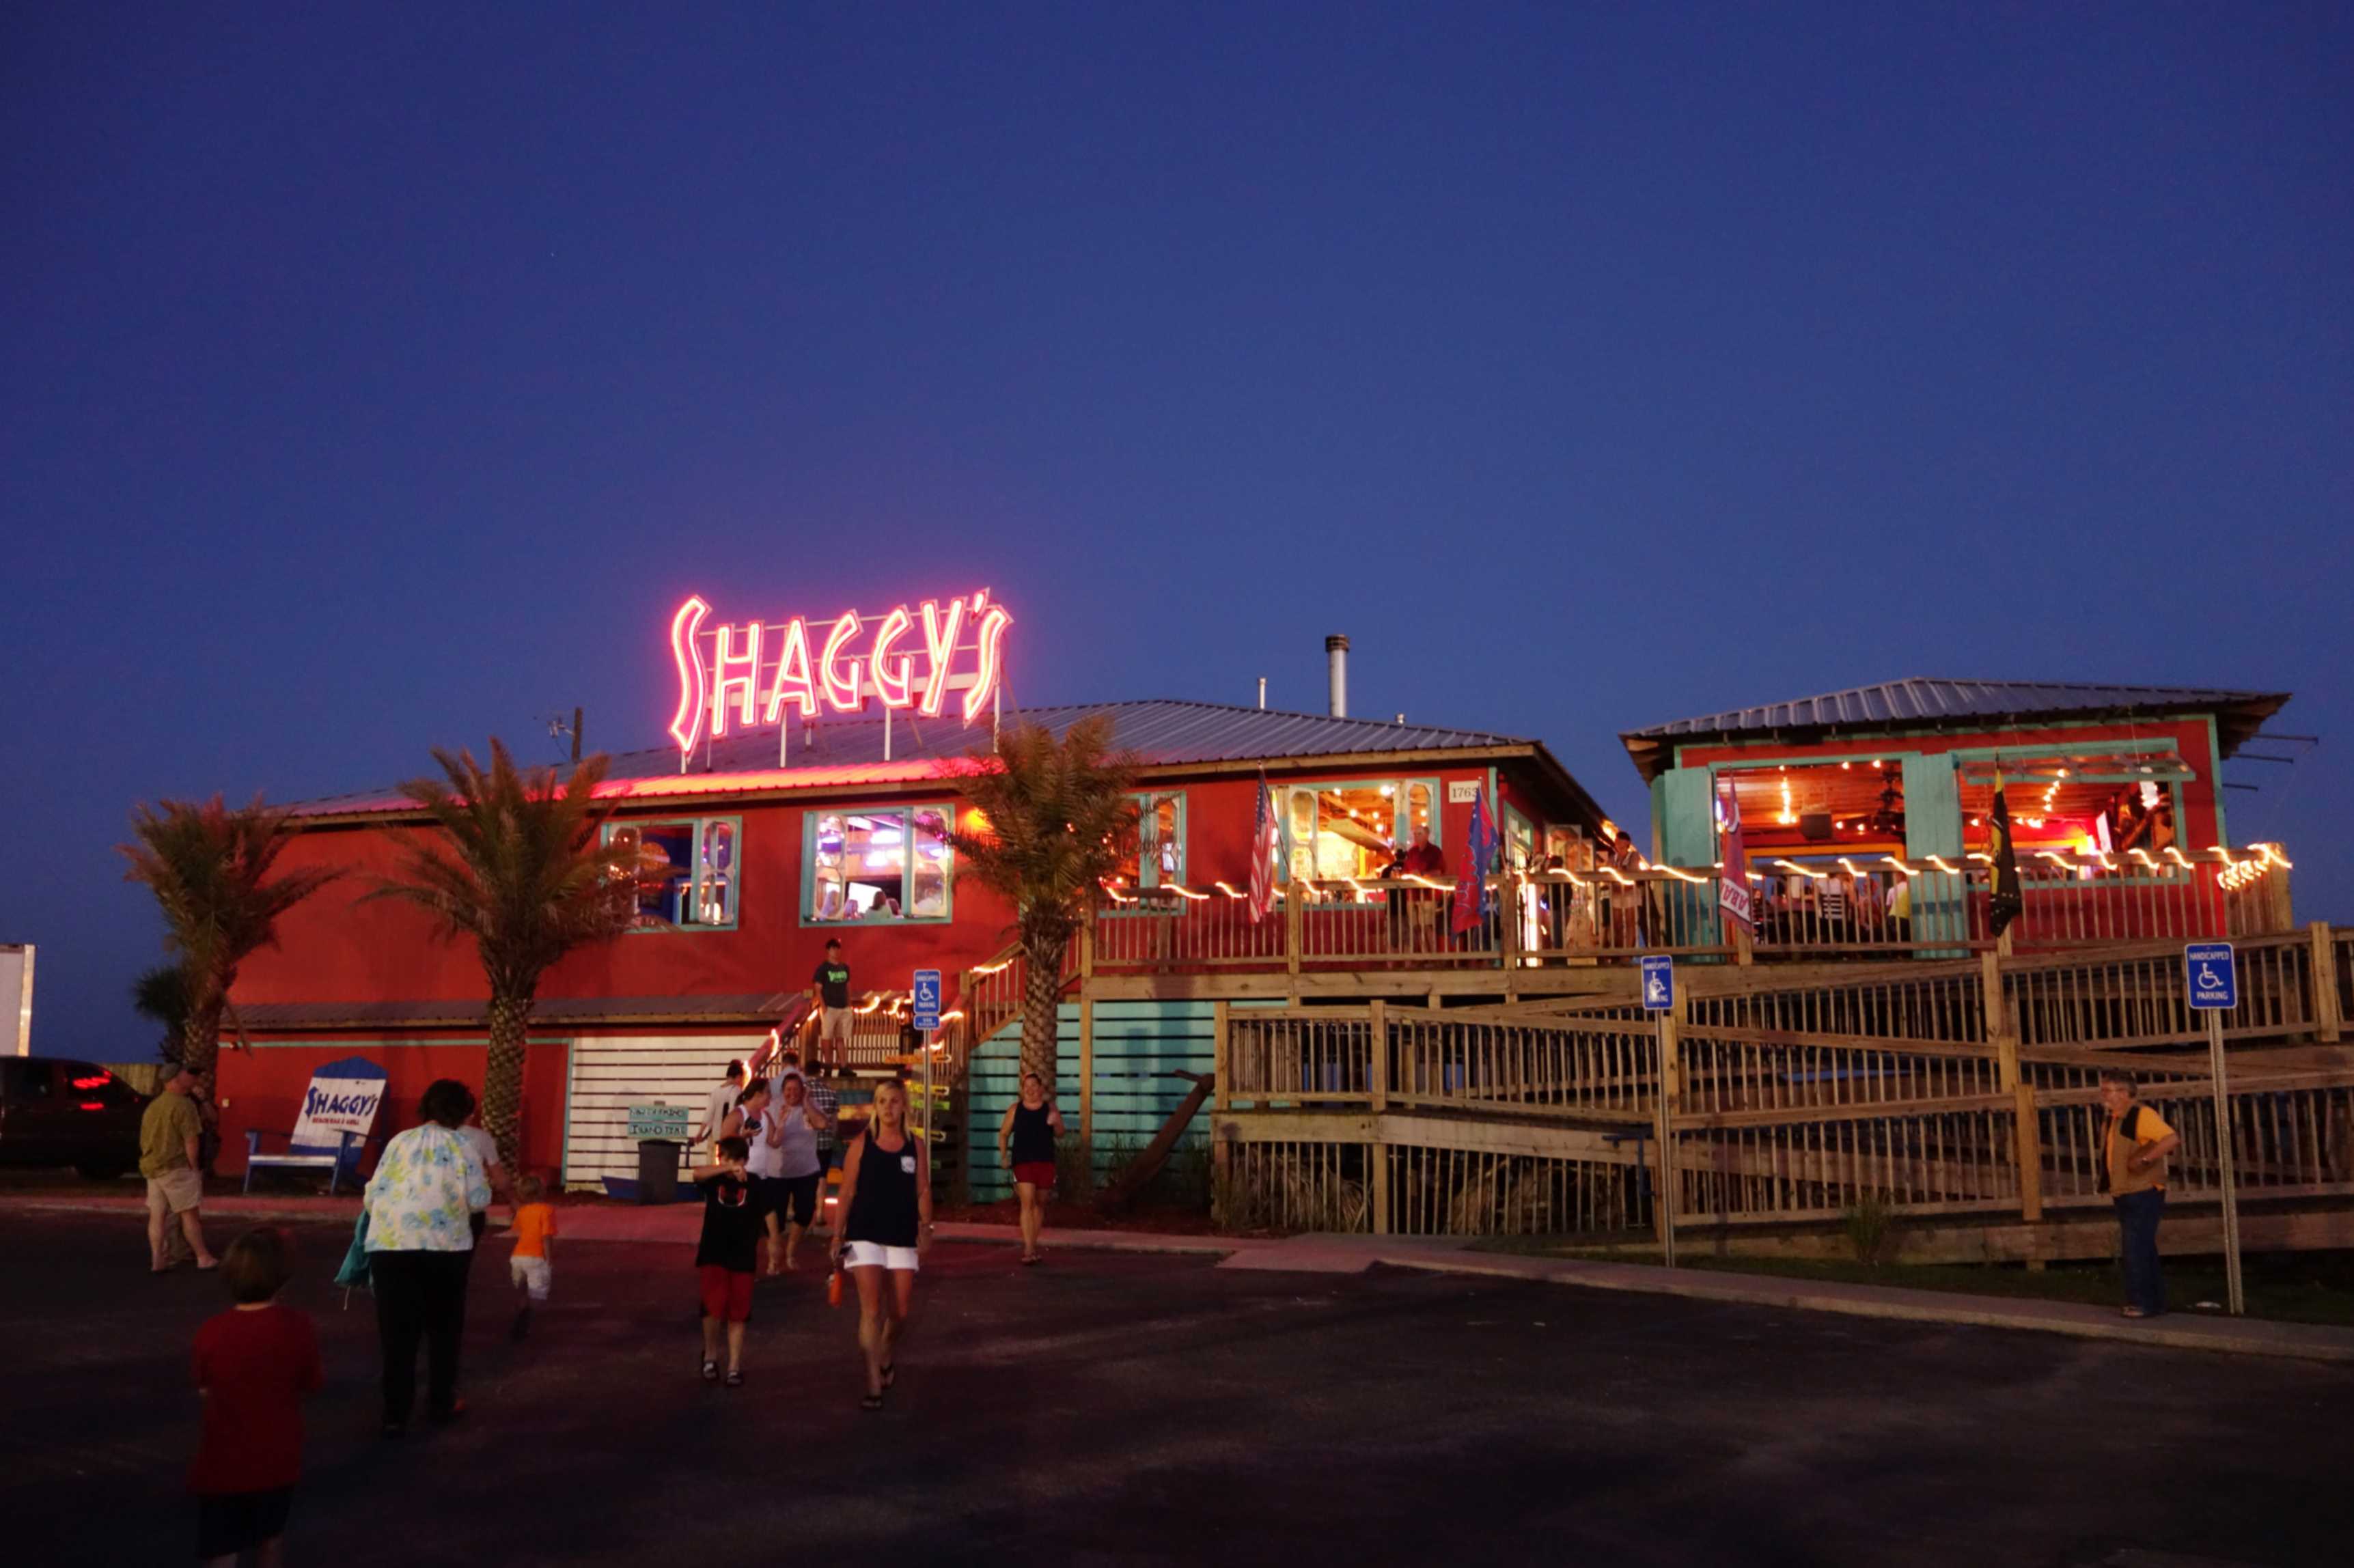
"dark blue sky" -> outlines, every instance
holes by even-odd
[[[822,611],[989,583],[1015,610],[1013,690],[1023,702],[1171,695],[1318,706],[1324,632],[1352,634],[1357,709],[1539,736],[1622,818],[1644,820],[1617,730],[1714,708],[1914,673],[2284,687],[2300,694],[2276,725],[2327,737],[2297,768],[2234,767],[2232,835],[2288,843],[2304,915],[2354,916],[2346,522],[2354,504],[2354,14],[2342,7],[1731,7],[1631,19],[1566,6],[820,7],[167,7],[12,6],[1,37],[0,526],[5,534],[0,789],[16,825],[0,938],[39,943],[39,1046],[121,1060],[149,1047],[122,993],[156,948],[156,920],[114,855],[133,800],[165,794],[305,797],[413,774],[429,747],[505,735],[547,756],[535,716],[584,703],[593,744],[653,745],[668,715],[665,615],[689,588],[736,611]]]

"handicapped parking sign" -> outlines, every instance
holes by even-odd
[[[2184,959],[2190,1005],[2196,1010],[2231,1011],[2237,1007],[2236,979],[2233,947],[2226,942],[2186,945]]]
[[[915,1029],[927,1032],[937,1031],[940,1026],[941,1001],[941,971],[938,969],[919,969],[914,971],[911,1024]]]
[[[1642,1005],[1648,1011],[1665,1011],[1672,1008],[1674,998],[1673,961],[1670,956],[1645,956],[1640,959]]]

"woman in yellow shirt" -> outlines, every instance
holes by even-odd
[[[2164,1204],[2166,1159],[2179,1147],[2180,1138],[2152,1107],[2137,1100],[2133,1075],[2120,1068],[2104,1068],[2098,1085],[2106,1117],[2104,1141],[2103,1188],[2111,1194],[2121,1226],[2121,1255],[2127,1300],[2122,1310],[2126,1318],[2154,1317],[2167,1310],[2156,1236]]]

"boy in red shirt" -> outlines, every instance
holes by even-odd
[[[273,1568],[282,1561],[282,1537],[300,1467],[302,1435],[300,1401],[324,1383],[315,1328],[308,1316],[275,1301],[289,1275],[288,1245],[283,1232],[264,1226],[240,1235],[221,1259],[220,1273],[237,1306],[201,1325],[194,1347],[194,1377],[203,1401],[202,1435],[188,1482],[198,1501],[198,1558],[208,1563],[234,1568],[243,1552],[251,1551],[261,1568]]]

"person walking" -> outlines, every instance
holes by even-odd
[[[145,1181],[151,1272],[164,1272],[176,1266],[173,1254],[175,1232],[193,1253],[198,1271],[212,1271],[219,1262],[207,1249],[201,1224],[202,1178],[200,1162],[202,1119],[195,1099],[202,1086],[196,1074],[179,1068],[143,1112],[140,1129],[140,1171]]]
[[[813,1062],[809,1075],[804,1079],[809,1106],[816,1129],[816,1149],[819,1165],[815,1186],[816,1226],[838,1230],[826,1212],[826,1190],[830,1179],[843,1163],[839,1093],[828,1077],[822,1062]]]
[[[810,994],[821,1009],[821,1027],[812,1055],[813,1064],[822,1067],[829,1062],[837,1069],[846,1066],[853,1019],[850,991],[852,973],[843,959],[843,948],[839,939],[829,939],[825,946],[823,958],[813,973]]]
[[[866,1373],[866,1391],[860,1406],[871,1412],[883,1409],[885,1393],[896,1380],[895,1351],[907,1333],[918,1264],[933,1230],[928,1150],[907,1128],[908,1100],[903,1085],[887,1080],[877,1086],[867,1125],[850,1147],[845,1160],[842,1202],[843,1217],[829,1249],[839,1266],[844,1255],[858,1292],[860,1309],[859,1339]]]
[[[1056,1180],[1055,1140],[1065,1130],[1063,1119],[1036,1072],[1023,1072],[1017,1101],[1009,1106],[997,1132],[1001,1160],[1013,1174],[1018,1199],[1023,1265],[1034,1265],[1044,1256],[1039,1243],[1044,1205]]]
[[[513,1205],[514,1196],[507,1172],[501,1163],[495,1139],[475,1119],[471,1119],[457,1130],[482,1166],[491,1194],[491,1202],[505,1202]],[[475,1246],[478,1250],[488,1228],[488,1203],[471,1213],[469,1223]]]
[[[705,1202],[695,1261],[700,1298],[703,1353],[701,1374],[705,1383],[722,1382],[718,1358],[723,1330],[728,1356],[724,1383],[731,1389],[743,1386],[741,1361],[746,1325],[750,1315],[763,1221],[754,1184],[747,1171],[748,1147],[743,1137],[729,1135],[716,1140],[713,1161],[691,1173]]]
[[[467,1280],[473,1243],[471,1217],[490,1203],[489,1178],[460,1129],[475,1108],[475,1097],[464,1084],[443,1078],[429,1085],[419,1102],[422,1123],[390,1139],[364,1192],[369,1256],[382,1352],[383,1431],[387,1437],[405,1433],[415,1401],[417,1354],[421,1339],[429,1360],[427,1417],[437,1424],[454,1420],[465,1408],[457,1395]]]
[[[723,1136],[724,1126],[741,1094],[747,1079],[747,1065],[740,1059],[730,1060],[721,1083],[714,1087],[707,1099],[705,1116],[689,1138],[690,1146]]]
[[[284,1233],[261,1226],[236,1238],[223,1258],[220,1271],[235,1305],[200,1326],[193,1349],[194,1379],[203,1403],[200,1440],[187,1483],[198,1504],[198,1558],[206,1563],[234,1568],[241,1552],[251,1552],[262,1568],[281,1563],[282,1539],[300,1468],[302,1442],[302,1399],[323,1387],[324,1378],[316,1329],[309,1316],[277,1301],[291,1273]]]
[[[779,1235],[777,1211],[784,1200],[782,1171],[783,1119],[775,1110],[769,1081],[756,1076],[747,1083],[743,1095],[723,1126],[722,1136],[741,1138],[747,1145],[746,1174],[753,1186],[755,1201],[763,1216],[766,1233],[763,1243],[770,1256],[762,1273],[777,1273],[774,1262]]]
[[[782,1079],[778,1099],[769,1115],[778,1139],[778,1204],[767,1214],[770,1274],[796,1269],[795,1255],[801,1239],[814,1221],[819,1188],[825,1171],[817,1140],[821,1132],[832,1132],[831,1119],[821,1116],[811,1102],[807,1080],[796,1069]],[[780,1225],[782,1230],[780,1264],[778,1255]]]
[[[539,1175],[526,1173],[516,1182],[516,1206],[510,1229],[514,1245],[510,1259],[510,1279],[518,1298],[518,1311],[511,1329],[511,1338],[521,1341],[528,1331],[534,1308],[549,1300],[552,1288],[552,1244],[558,1232],[554,1206],[544,1200],[545,1185]]]
[[[2138,1100],[2135,1078],[2121,1068],[2103,1068],[2098,1080],[2101,1103],[2106,1114],[2101,1187],[2110,1193],[2120,1224],[2122,1265],[2127,1300],[2121,1310],[2125,1317],[2137,1319],[2159,1316],[2167,1310],[2157,1239],[2164,1205],[2166,1159],[2179,1148],[2180,1138],[2152,1107]]]

